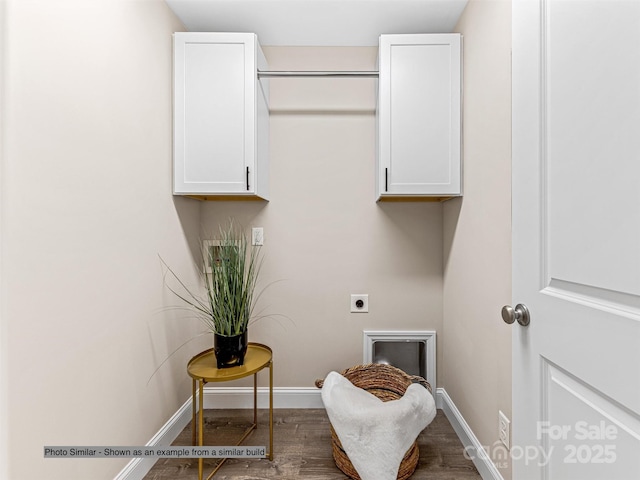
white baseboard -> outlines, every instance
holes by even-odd
[[[203,393],[204,405],[205,409],[253,408],[253,387],[205,387]],[[443,410],[463,445],[472,448],[477,452],[485,452],[478,440],[447,393],[444,388],[437,388],[435,394],[436,407]],[[274,408],[296,408],[300,409],[313,408],[324,408],[319,389],[312,387],[292,388],[278,387],[273,389],[273,398]],[[159,446],[170,445],[184,428],[191,420],[192,413],[191,409],[192,401],[190,397],[148,443],[149,446]],[[113,480],[142,480],[157,460],[156,458],[134,458]],[[473,461],[483,480],[503,480],[501,474],[487,455],[478,455]],[[257,393],[258,408],[268,408],[268,387],[259,387]]]
[[[253,387],[241,387],[237,388],[229,387],[205,387],[203,393],[205,409],[253,408]],[[284,387],[277,387],[273,389],[273,404],[275,409],[284,408],[296,408],[300,409],[311,408],[324,408],[320,394],[320,389],[313,387],[302,387],[298,388]],[[257,400],[258,408],[268,408],[269,404],[269,391],[268,387],[259,387],[257,390]]]
[[[436,406],[444,411],[446,416],[463,445],[463,447],[468,448],[473,452],[477,452],[472,459],[483,480],[503,480],[502,475],[489,457],[486,451],[477,438],[449,396],[444,388],[438,388],[436,392]]]

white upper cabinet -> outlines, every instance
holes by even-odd
[[[243,198],[268,199],[269,105],[268,80],[257,80],[257,70],[269,70],[255,33],[174,33],[174,194],[206,199]]]
[[[379,43],[378,153],[377,184],[377,200],[396,199],[408,199],[439,200],[462,195],[461,180],[461,36],[457,34],[409,34],[405,35],[381,35]]]

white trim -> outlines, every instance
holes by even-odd
[[[443,394],[446,394],[444,388],[436,388],[435,391],[434,397],[436,405],[436,408],[439,409],[443,410]]]
[[[205,409],[253,408],[253,387],[205,387],[203,392]],[[275,409],[284,408],[304,409],[311,408],[324,408],[320,394],[320,389],[313,387],[278,387],[273,389],[273,403]],[[269,391],[268,387],[259,387],[257,390],[257,396],[258,408],[268,408],[269,404]]]
[[[426,379],[431,386],[433,391],[437,390],[436,379],[436,331],[404,331],[400,330],[388,331],[377,331],[365,330],[363,333],[363,364],[372,363],[372,353],[374,341],[399,341],[403,340],[424,341],[425,345]]]
[[[465,448],[470,448],[472,452],[481,452],[473,456],[473,462],[480,474],[483,480],[503,480],[503,477],[495,465],[491,460],[485,449],[481,444],[444,388],[438,388],[436,392],[436,407],[442,409],[457,435]]]
[[[178,410],[161,428],[146,445],[149,446],[169,446],[189,423],[192,417],[191,405],[193,400],[190,397]],[[130,461],[119,474],[114,477],[114,480],[142,480],[151,469],[158,459],[149,457],[147,458],[135,458]]]

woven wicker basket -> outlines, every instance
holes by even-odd
[[[420,383],[431,392],[431,388],[428,382],[422,377],[409,375],[397,368],[386,364],[367,364],[355,366],[340,372],[344,376],[354,385],[367,391],[384,401],[395,400],[401,398],[412,383]],[[360,480],[359,476],[341,445],[340,441],[331,425],[333,458],[338,468],[349,477],[356,480]],[[397,480],[404,480],[410,477],[416,469],[419,458],[419,452],[417,439],[406,453],[400,465]],[[314,383],[318,388],[322,388],[323,380],[319,379]]]

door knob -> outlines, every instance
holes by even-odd
[[[522,326],[527,326],[530,322],[530,317],[529,312],[526,306],[522,304],[517,304],[515,308],[509,305],[503,306],[501,312],[502,317],[505,323],[510,324],[514,323],[516,321]]]

